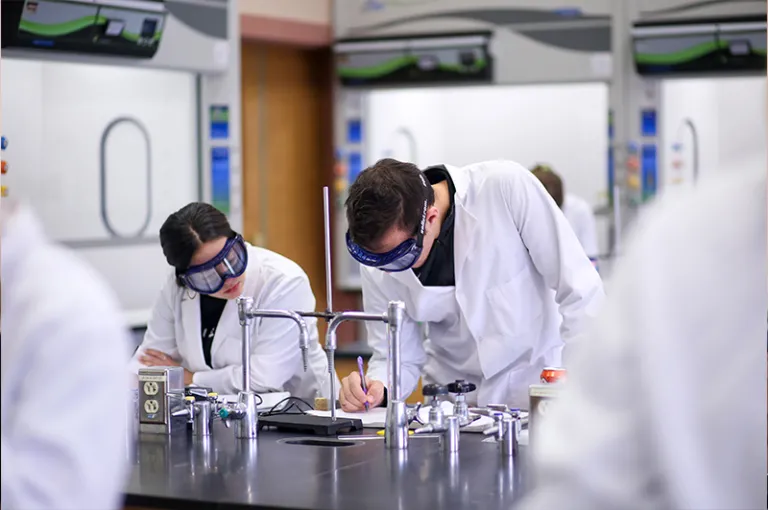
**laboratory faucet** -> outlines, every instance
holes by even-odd
[[[332,419],[336,420],[335,397],[335,368],[334,355],[337,343],[336,336],[336,330],[340,324],[346,321],[362,321],[383,322],[387,324],[387,335],[388,355],[387,359],[388,391],[388,400],[385,427],[385,444],[387,448],[403,450],[408,447],[408,426],[409,422],[405,398],[402,392],[401,383],[401,346],[400,337],[405,308],[404,302],[392,301],[388,303],[387,312],[383,314],[376,314],[354,311],[336,313],[329,323],[326,335],[325,347],[328,357],[332,399],[331,412]]]
[[[218,396],[216,393],[210,392],[203,398],[199,400],[192,396],[185,397],[185,408],[174,412],[172,416],[182,416],[187,418],[188,423],[192,425],[192,435],[203,437],[211,435],[213,417],[219,411]]]
[[[240,438],[255,439],[258,434],[257,394],[250,389],[251,373],[250,360],[252,323],[255,318],[280,318],[293,320],[299,326],[299,346],[302,352],[302,360],[305,373],[308,367],[308,357],[309,337],[308,328],[303,318],[297,312],[281,310],[264,310],[254,309],[254,299],[250,297],[238,297],[237,301],[239,320],[242,332],[242,390],[238,395],[237,403],[223,405],[218,414],[227,426],[234,420],[236,437]]]
[[[460,418],[455,415],[445,417],[440,424],[430,423],[422,427],[415,430],[414,434],[418,435],[423,434],[440,434],[441,442],[443,450],[449,453],[456,453],[459,451],[460,435]]]

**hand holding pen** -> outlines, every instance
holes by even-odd
[[[358,412],[377,407],[382,404],[385,394],[385,388],[382,382],[365,376],[362,366],[362,359],[359,359],[357,370],[355,370],[341,380],[341,389],[339,393],[339,400],[343,411],[348,412]]]

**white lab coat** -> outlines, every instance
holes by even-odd
[[[174,276],[171,272],[154,306],[144,339],[131,361],[128,369],[135,374],[141,366],[137,358],[147,348],[159,350],[171,356],[194,374],[193,381],[196,385],[208,387],[221,394],[232,394],[242,390],[242,333],[235,300],[229,300],[225,306],[216,329],[211,349],[212,368],[206,364],[202,346],[200,318],[200,301],[197,294],[177,285]],[[271,318],[253,320],[251,355],[251,390],[258,392],[288,391],[295,396],[312,400],[317,396],[329,397],[330,391],[327,358],[318,341],[316,319],[306,318],[310,335],[309,366],[307,372],[303,372],[299,342],[299,328],[292,320]],[[315,311],[315,299],[307,276],[296,263],[274,252],[247,244],[249,260],[242,295],[253,296],[256,308],[298,311]]]
[[[4,198],[2,242],[2,334],[0,366],[1,496],[3,510],[61,509],[98,510],[122,508],[124,487],[129,469],[127,442],[128,379],[123,368],[129,353],[129,335],[114,295],[97,273],[71,252],[48,241],[30,210],[19,208],[9,216]]]
[[[586,200],[574,195],[566,194],[562,207],[562,211],[568,221],[573,229],[579,241],[587,255],[591,260],[596,260],[599,254],[596,223],[595,217],[592,208]]]
[[[575,339],[584,329],[590,317],[595,315],[603,297],[602,283],[562,213],[539,181],[527,169],[512,161],[490,161],[459,168],[447,166],[456,188],[454,235],[455,295],[467,332],[465,341],[475,343],[483,377],[477,395],[478,404],[503,403],[528,408],[527,387],[539,379],[541,369],[548,365],[560,365],[563,343]],[[363,308],[368,312],[383,312],[389,300],[403,300],[406,310],[401,341],[402,373],[401,386],[406,396],[412,392],[427,361],[418,325],[434,305],[426,296],[413,272],[386,273],[374,268],[362,267]],[[386,330],[382,324],[367,323],[368,342],[373,351],[368,376],[386,383]],[[432,372],[439,383],[446,384],[454,373],[441,373]]]
[[[568,509],[766,509],[766,416],[765,411],[766,271],[766,175],[762,171],[699,182],[696,193],[669,197],[641,221],[637,235],[615,269],[608,287],[608,301],[592,335],[573,355],[566,389],[555,406],[550,406],[532,446],[539,485],[521,508],[527,510]]]

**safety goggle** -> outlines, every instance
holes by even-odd
[[[349,253],[356,261],[366,266],[373,267],[386,272],[400,272],[411,268],[418,260],[422,253],[426,222],[426,216],[429,202],[425,198],[419,230],[416,234],[415,238],[407,239],[395,248],[384,253],[373,253],[356,244],[351,237],[348,230],[346,234],[346,242]],[[422,182],[426,189],[429,185],[422,174]]]
[[[205,263],[190,267],[183,273],[179,275],[181,279],[188,288],[201,294],[214,294],[223,288],[226,279],[235,278],[243,274],[247,266],[248,258],[246,246],[241,236],[237,234],[235,237],[228,239],[222,250],[212,259]]]

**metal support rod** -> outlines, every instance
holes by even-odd
[[[253,305],[253,298],[242,296],[237,299],[239,321],[241,326],[242,342],[242,391],[247,393],[250,389],[250,363],[251,341],[251,326],[252,318],[248,316],[247,311],[249,311]]]
[[[387,314],[387,334],[388,352],[387,369],[389,394],[385,427],[385,445],[387,449],[405,450],[408,446],[408,421],[406,405],[403,395],[401,381],[400,338],[401,326],[404,316],[405,304],[399,301],[393,301],[388,303]]]
[[[400,326],[402,322],[404,314],[404,304],[401,302],[391,302],[388,304],[387,317],[388,359],[388,371],[389,399],[395,401],[399,401],[403,399],[401,384],[401,357]]]
[[[325,186],[323,189],[324,213],[325,256],[325,267],[326,289],[326,311],[328,314],[332,313],[333,308],[332,283],[331,250],[330,214],[330,200],[329,187]]]

